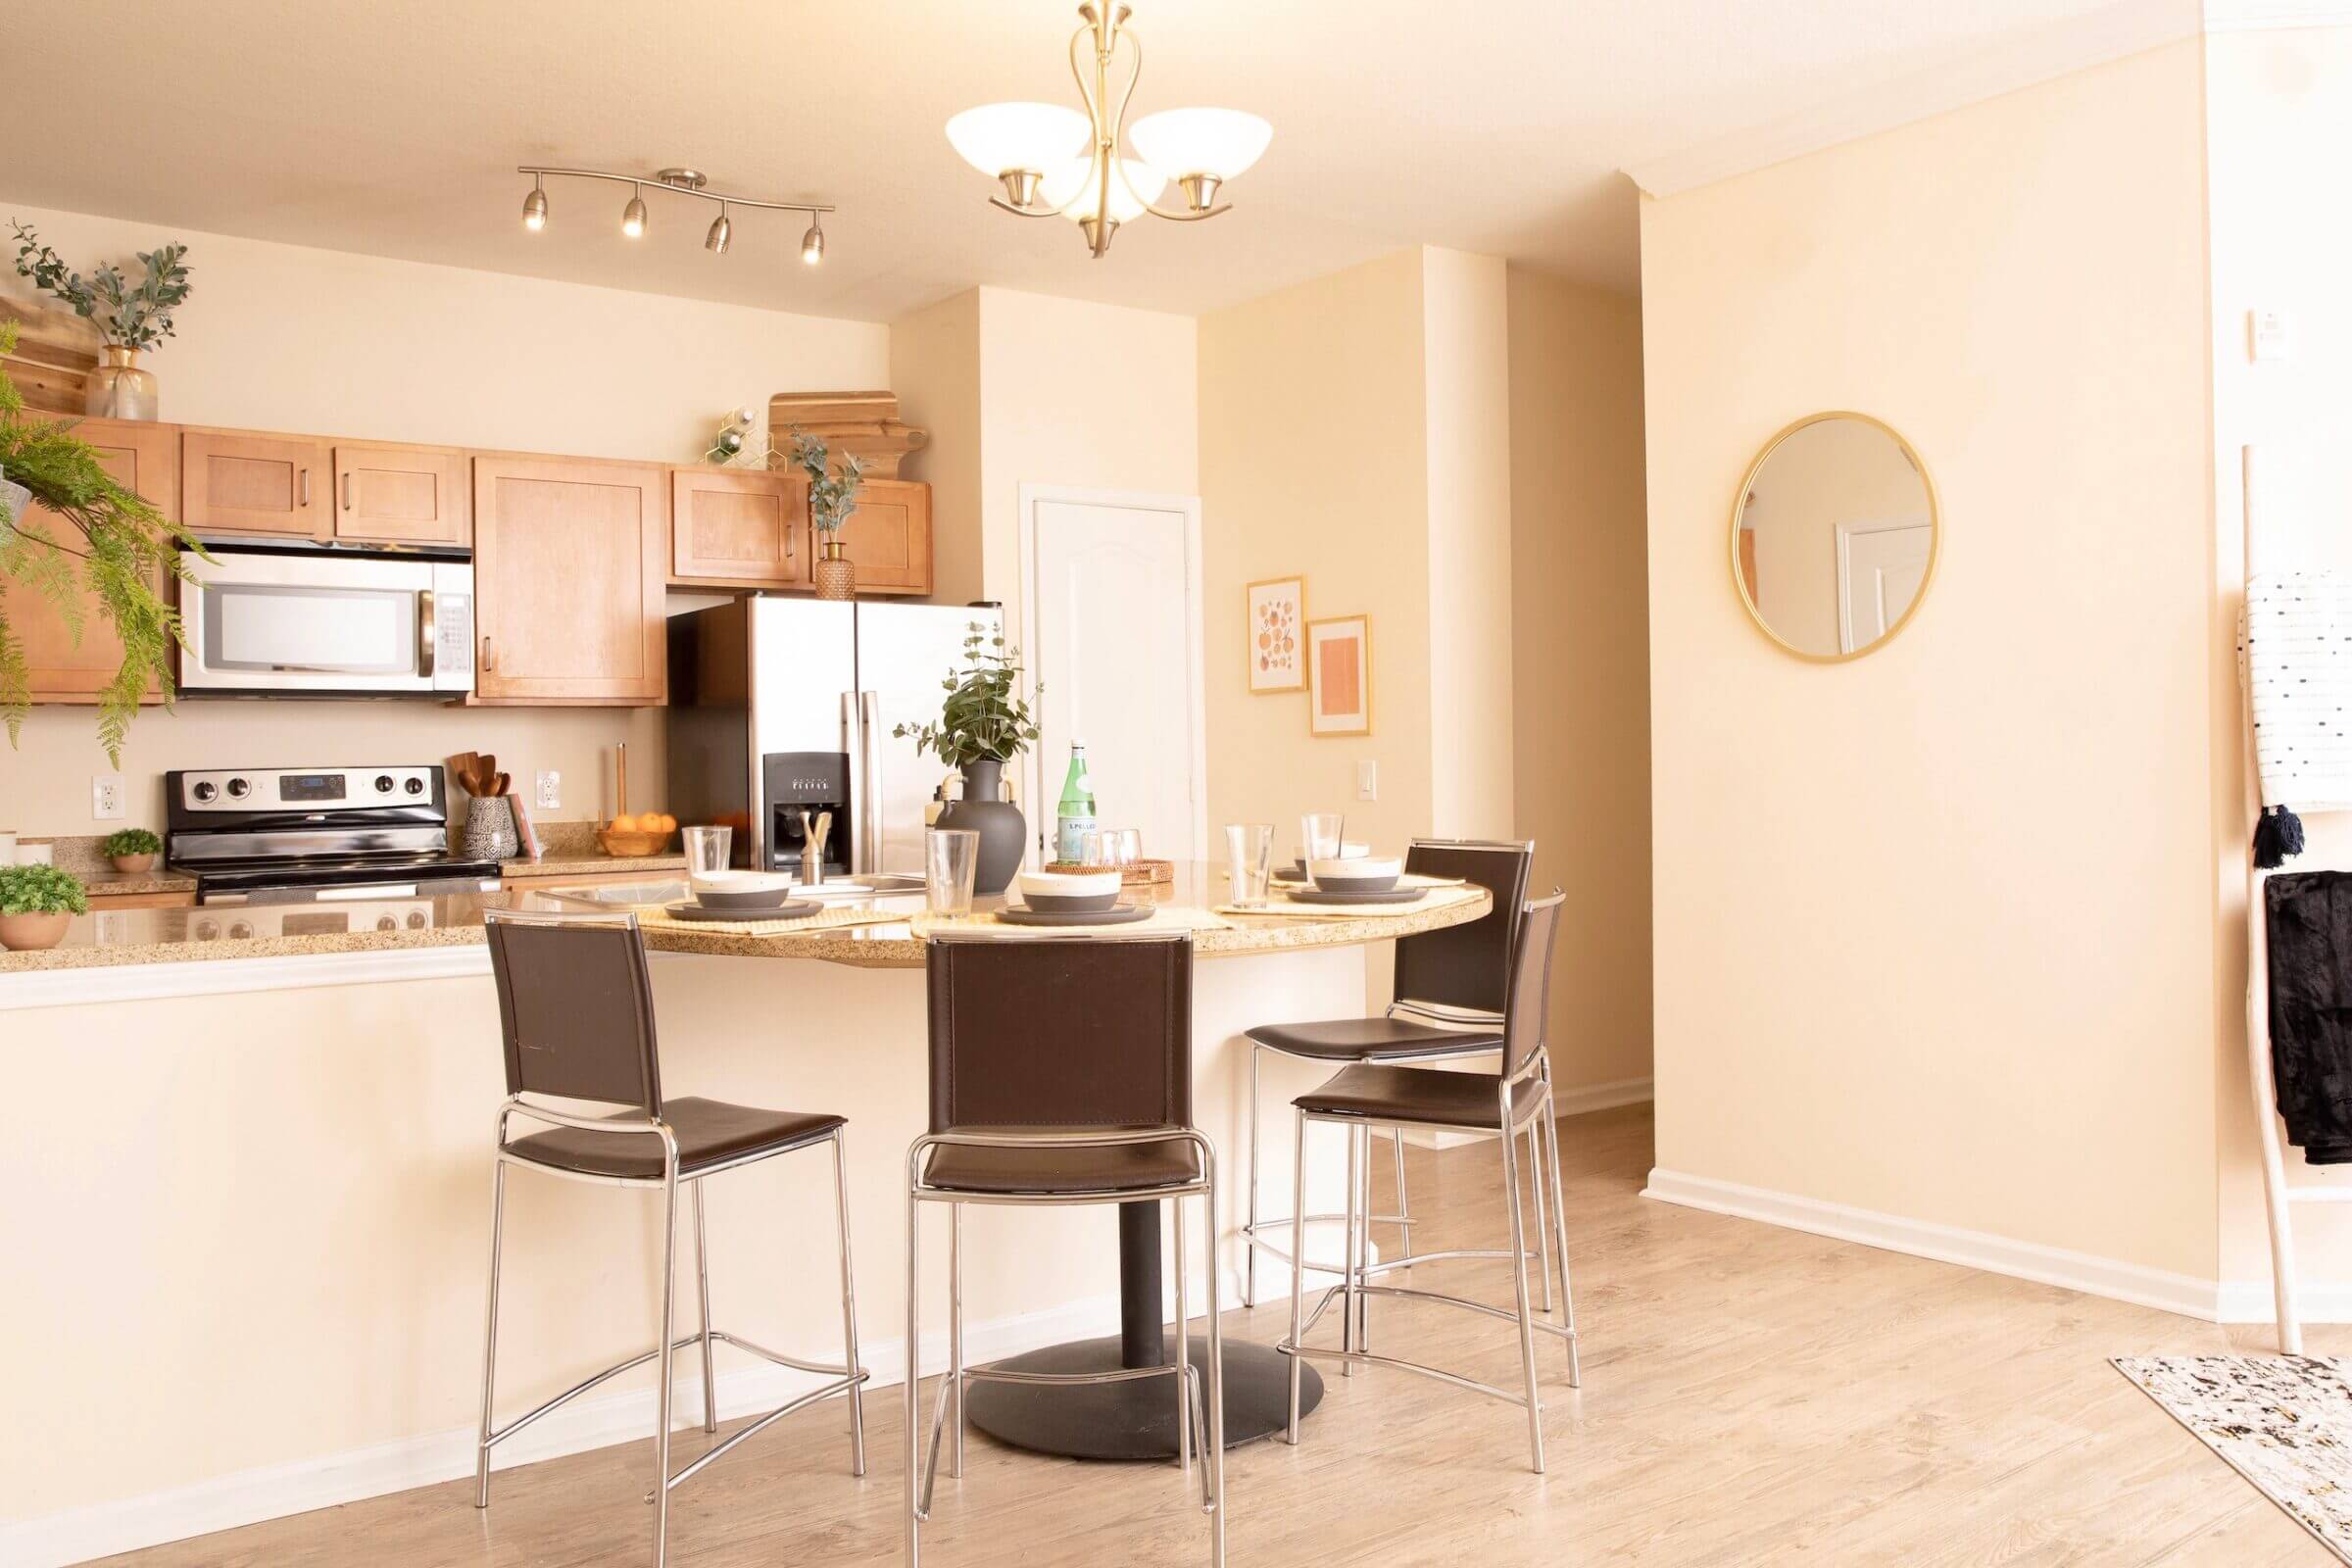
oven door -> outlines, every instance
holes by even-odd
[[[179,557],[191,579],[180,585],[180,605],[186,643],[179,684],[188,693],[225,695],[439,695],[471,691],[472,572],[469,564],[432,559],[240,550],[220,542],[209,545],[213,561],[183,550]]]

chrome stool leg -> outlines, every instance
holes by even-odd
[[[1354,1265],[1362,1283],[1357,1298],[1356,1348],[1360,1351],[1369,1351],[1370,1265],[1371,1234],[1374,1210],[1372,1206],[1372,1128],[1367,1125],[1361,1131],[1362,1147],[1361,1185],[1358,1197],[1360,1217]]]
[[[487,1508],[491,1458],[492,1404],[501,1269],[503,1210],[506,1163],[503,1155],[494,1155],[493,1211],[481,1401],[481,1418],[477,1451],[477,1508]],[[506,1119],[501,1113],[497,1148],[504,1148]]]
[[[673,1352],[677,1221],[677,1184],[675,1154],[666,1163],[663,1196],[664,1246],[662,1275],[662,1302],[660,1348],[658,1359],[660,1428],[657,1441],[657,1463],[653,1502],[656,1509],[654,1568],[664,1568],[666,1557],[666,1529],[669,1510],[671,1435],[673,1416]]]
[[[1243,1289],[1243,1305],[1253,1308],[1256,1303],[1256,1229],[1260,1219],[1259,1199],[1259,1065],[1263,1047],[1251,1040],[1250,1055],[1249,1121],[1248,1137],[1249,1156],[1245,1262]],[[1295,1195],[1294,1207],[1298,1204]]]
[[[1401,1255],[1409,1257],[1412,1252],[1412,1229],[1406,1186],[1404,1151],[1405,1147],[1404,1128],[1392,1128],[1394,1158],[1394,1177]]]
[[[950,1295],[950,1376],[955,1415],[950,1442],[951,1452],[949,1472],[952,1479],[962,1478],[965,1441],[965,1412],[967,1385],[962,1345],[961,1263],[961,1203],[951,1203]]]
[[[1293,1235],[1290,1345],[1292,1348],[1288,1370],[1288,1419],[1287,1442],[1293,1446],[1298,1445],[1303,1364],[1302,1336],[1302,1299],[1304,1225],[1305,1204],[1298,1199],[1303,1195],[1305,1115],[1295,1110]]]
[[[1171,1199],[1173,1261],[1175,1275],[1176,1365],[1175,1388],[1178,1406],[1177,1432],[1180,1469],[1189,1477],[1193,1463],[1193,1436],[1190,1399],[1192,1376],[1189,1354],[1189,1298],[1183,1199]]]
[[[1214,1150],[1203,1137],[1198,1142],[1204,1179],[1201,1200],[1204,1249],[1207,1261],[1207,1344],[1208,1424],[1205,1474],[1212,1495],[1211,1568],[1226,1568],[1226,1541],[1224,1409],[1222,1375],[1221,1306],[1215,1259],[1217,1233]],[[1293,1357],[1294,1434],[1296,1421],[1297,1358]],[[1177,1222],[1182,1228],[1181,1200],[1177,1200]]]
[[[1523,1208],[1517,1165],[1517,1135],[1506,1126],[1502,1137],[1503,1168],[1508,1203],[1513,1268],[1524,1377],[1525,1396],[1533,1469],[1540,1474],[1544,1472],[1541,1411],[1534,1352],[1534,1337]],[[1508,1093],[1505,1089],[1504,1115],[1508,1114]]]
[[[1555,1110],[1547,1096],[1544,1111],[1544,1132],[1552,1188],[1552,1215],[1561,1304],[1564,1310],[1570,1387],[1581,1388],[1581,1371],[1570,1274],[1564,1204],[1564,1192]]]
[[[703,1384],[705,1433],[714,1435],[717,1429],[707,1247],[703,1182],[698,1179],[689,1184],[692,1190],[701,1332],[700,1345]]]
[[[1549,1315],[1553,1310],[1549,1231],[1545,1219],[1547,1201],[1544,1193],[1544,1155],[1539,1129],[1532,1124],[1528,1130],[1530,1186],[1533,1194],[1534,1208],[1533,1217],[1538,1239],[1539,1264],[1538,1276],[1541,1283],[1543,1312]]]
[[[919,1557],[919,1525],[921,1518],[921,1442],[920,1372],[921,1319],[919,1290],[920,1201],[909,1181],[906,1223],[906,1367],[904,1390],[906,1518],[906,1568],[917,1568]]]
[[[1343,1129],[1348,1141],[1348,1152],[1342,1268],[1344,1287],[1342,1349],[1352,1352],[1357,1348],[1354,1338],[1358,1318],[1357,1303],[1359,1282],[1357,1241],[1357,1201],[1362,1174],[1360,1151],[1363,1142],[1359,1126],[1351,1125]],[[1343,1363],[1343,1377],[1353,1378],[1356,1364],[1350,1359]],[[1299,1260],[1294,1260],[1294,1271],[1299,1266]],[[1295,1200],[1294,1207],[1304,1206]]]
[[[846,1366],[853,1379],[861,1368],[858,1337],[845,1153],[842,1133],[838,1128],[832,1138],[837,1205]],[[848,1395],[854,1476],[862,1477],[867,1472],[862,1415],[862,1381],[853,1381]]]

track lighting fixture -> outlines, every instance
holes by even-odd
[[[534,183],[522,206],[524,227],[535,232],[545,228],[550,211],[543,181],[549,177],[607,180],[631,185],[631,195],[621,218],[621,233],[632,239],[643,237],[651,218],[644,196],[648,189],[717,202],[720,211],[707,231],[704,247],[714,255],[728,254],[733,237],[731,210],[736,207],[808,214],[811,221],[803,238],[802,257],[811,267],[821,261],[825,246],[820,218],[837,210],[825,204],[766,201],[708,190],[708,177],[699,171],[683,168],[666,168],[647,176],[585,169],[522,166],[516,172],[533,177]]]

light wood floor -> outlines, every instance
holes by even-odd
[[[1645,1108],[1570,1118],[1561,1127],[1585,1362],[1582,1394],[1567,1390],[1555,1345],[1544,1344],[1548,1475],[1529,1472],[1521,1411],[1394,1371],[1337,1378],[1298,1448],[1264,1443],[1235,1451],[1228,1468],[1233,1564],[1545,1564],[2143,1565],[2311,1568],[2333,1559],[2106,1364],[2110,1354],[2269,1348],[2266,1336],[1646,1200],[1636,1196],[1651,1157]],[[470,1482],[452,1483],[108,1560],[141,1567],[534,1568],[643,1561],[651,1440],[499,1474],[487,1514],[470,1506]],[[894,1389],[869,1399],[870,1476],[849,1479],[837,1404],[792,1418],[678,1492],[670,1560],[684,1568],[895,1563],[901,1554],[900,1395]],[[1052,1568],[1205,1560],[1205,1525],[1170,1468],[1084,1465],[1010,1452],[977,1438],[963,1482],[942,1480],[926,1562]],[[1413,1155],[1412,1194],[1434,1245],[1492,1245],[1502,1224],[1497,1157],[1492,1145]],[[1374,1345],[1507,1384],[1517,1377],[1516,1340],[1508,1324],[1437,1308],[1381,1303]],[[1510,1298],[1501,1264],[1454,1264],[1445,1279],[1492,1301]],[[1271,1342],[1287,1326],[1287,1305],[1230,1314],[1226,1332]],[[2321,1330],[2315,1353],[2352,1353],[2352,1330]]]

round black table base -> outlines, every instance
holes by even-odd
[[[1067,1457],[1102,1460],[1165,1460],[1177,1455],[1174,1378],[1158,1377],[1094,1385],[1043,1386],[978,1382],[969,1385],[970,1426],[1013,1446]],[[1289,1358],[1265,1346],[1227,1342],[1224,1350],[1225,1436],[1228,1448],[1287,1430]],[[997,1363],[1010,1370],[1060,1373],[1117,1370],[1122,1364],[1119,1336],[1051,1347]],[[1322,1380],[1311,1365],[1302,1368],[1300,1406],[1302,1416],[1316,1407],[1324,1394]],[[1193,1364],[1201,1369],[1205,1396],[1206,1345],[1197,1332],[1189,1344]],[[1171,1335],[1166,1354],[1171,1361],[1175,1350]]]

